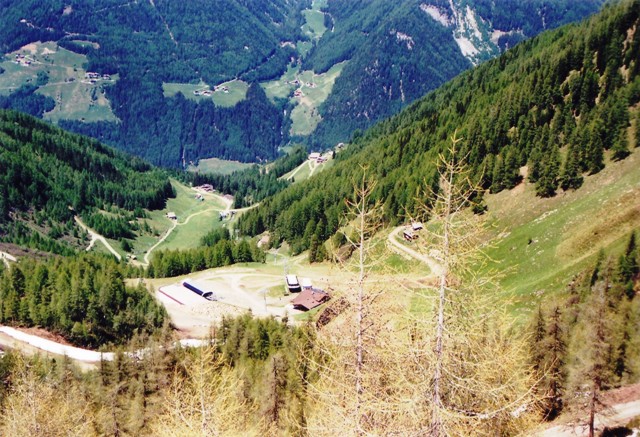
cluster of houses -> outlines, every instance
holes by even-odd
[[[212,185],[208,184],[205,184],[195,187],[195,189],[203,191],[210,193],[216,192],[216,191]]]
[[[32,64],[32,60],[28,58],[25,55],[21,54],[17,54],[15,55],[15,59],[13,62],[24,67],[28,67]]]
[[[296,275],[289,274],[284,276],[287,288],[290,293],[301,293],[293,299],[291,303],[295,309],[303,311],[308,311],[315,308],[328,301],[330,297],[328,293],[321,289],[313,287],[311,280],[307,278],[303,278],[300,282]]]
[[[319,164],[326,162],[331,157],[333,157],[333,152],[330,152],[324,155],[318,152],[313,152],[308,155],[308,160],[313,161],[314,161]]]
[[[403,236],[405,240],[410,242],[415,240],[419,237],[419,233],[423,228],[423,224],[420,222],[415,221],[411,223],[411,226],[408,226],[403,232]]]
[[[94,84],[98,81],[101,80],[110,81],[112,77],[108,74],[102,74],[94,72],[86,72],[84,76],[84,83],[89,83]]]
[[[223,92],[228,94],[229,90],[228,86],[224,85],[219,85],[221,86],[215,86],[214,85],[213,90],[205,88],[204,89],[194,90],[193,93],[196,96],[203,96],[208,97],[213,95],[213,93],[218,92]]]

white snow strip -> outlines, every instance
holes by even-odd
[[[479,53],[479,50],[475,46],[468,38],[461,36],[453,36],[460,49],[462,54],[469,59],[475,64],[473,57]]]
[[[111,352],[101,352],[64,345],[56,342],[33,335],[25,333],[13,328],[4,326],[0,326],[0,333],[3,333],[19,341],[30,345],[46,352],[66,356],[74,360],[88,362],[113,361],[115,357],[115,353]],[[174,348],[178,343],[183,347],[200,347],[211,343],[211,340],[189,339],[183,339],[173,344]],[[130,356],[141,358],[145,356],[146,349],[142,349],[128,354]]]
[[[431,16],[434,20],[446,27],[449,27],[453,25],[453,21],[447,14],[446,10],[437,7],[432,5],[424,4],[424,3],[420,5],[420,9],[424,12]]]
[[[0,329],[1,332],[17,340],[28,344],[44,351],[66,356],[72,359],[87,362],[98,362],[102,360],[110,361],[114,359],[114,353],[108,352],[104,353],[65,345],[59,343],[22,332],[10,327],[1,326]]]

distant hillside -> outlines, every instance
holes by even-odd
[[[638,143],[638,104],[640,100],[640,32],[634,31],[640,22],[640,0],[607,7],[599,14],[580,25],[571,25],[543,34],[460,76],[412,105],[400,114],[378,125],[356,140],[349,149],[339,155],[335,166],[308,181],[291,186],[242,217],[241,226],[243,232],[255,235],[269,229],[277,241],[288,240],[297,251],[308,248],[312,235],[323,241],[337,231],[339,219],[344,213],[344,199],[352,195],[351,181],[358,179],[362,166],[378,183],[374,197],[384,203],[384,220],[391,224],[422,215],[420,204],[431,201],[424,193],[439,188],[434,161],[455,130],[464,138],[462,156],[466,156],[476,179],[485,189],[495,192],[514,187],[522,178],[520,171],[523,166],[529,181],[534,184],[537,195],[544,197],[554,196],[560,190],[580,189],[584,174],[598,173],[604,166],[606,154],[615,160],[624,159]],[[479,192],[477,200],[481,206],[483,192]]]
[[[120,216],[120,212],[126,215],[140,214],[143,209],[162,209],[167,199],[175,194],[166,174],[141,160],[106,147],[91,139],[63,131],[24,114],[2,110],[0,114],[0,217],[0,240],[18,243],[40,249],[60,252],[65,250],[55,241],[69,237],[76,232],[73,228],[73,216],[77,214],[84,216],[95,225],[105,228],[128,228],[126,219]],[[95,214],[98,209],[110,209],[109,215]]]
[[[174,167],[211,156],[252,162],[277,156],[277,147],[286,142],[281,127],[283,120],[282,110],[268,100],[257,85],[252,85],[242,103],[231,108],[215,105],[210,98],[198,103],[180,96],[164,98],[162,83],[207,84],[212,87],[235,78],[251,83],[280,76],[296,50],[282,42],[303,39],[300,27],[304,23],[300,10],[310,5],[310,1],[262,0],[206,0],[179,2],[162,0],[135,2],[112,0],[63,2],[58,0],[45,1],[0,2],[0,48],[5,53],[13,52],[30,43],[54,41],[63,49],[86,56],[86,64],[65,64],[67,72],[57,82],[65,85],[56,95],[62,104],[70,99],[66,93],[85,78],[72,75],[78,69],[115,76],[96,89],[110,102],[109,106],[115,116],[105,116],[98,120],[87,120],[80,114],[60,123],[65,127],[88,135],[143,157],[154,163]],[[50,63],[57,48],[32,60],[28,50],[21,53],[31,64],[24,64],[23,69],[35,68],[39,63]],[[99,96],[94,92],[89,103],[99,104]],[[50,74],[54,74],[52,62]]]
[[[298,0],[205,0],[178,2],[165,0],[130,2],[118,0],[90,1],[30,0],[21,2],[0,1],[0,49],[6,54],[0,75],[0,107],[24,111],[142,157],[156,165],[182,169],[210,157],[250,162],[275,159],[280,148],[292,139],[324,147],[349,138],[355,128],[365,128],[398,110],[471,66],[500,53],[500,49],[544,30],[595,12],[601,0],[574,2],[563,0],[522,2],[471,0],[421,2],[417,0],[390,1]]]
[[[516,2],[508,0],[489,1],[479,0],[433,0],[429,1],[407,0],[402,2],[329,0],[326,12],[332,31],[326,33],[303,63],[303,67],[323,72],[339,61],[350,60],[337,80],[331,94],[320,110],[323,119],[310,141],[324,147],[348,140],[353,130],[368,128],[378,121],[394,114],[413,101],[448,81],[461,72],[493,57],[515,44],[549,29],[584,18],[598,10],[602,0],[592,0],[577,2],[569,0]]]

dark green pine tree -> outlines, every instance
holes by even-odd
[[[509,147],[505,156],[504,164],[503,177],[503,181],[505,188],[510,189],[516,186],[521,180],[519,160],[519,155],[516,149],[512,147]]]
[[[536,195],[543,197],[551,197],[555,195],[558,185],[558,181],[560,162],[559,151],[557,145],[550,145],[546,155],[540,165],[540,174],[536,184]]]
[[[602,120],[596,119],[592,125],[589,134],[589,139],[586,145],[586,156],[585,156],[587,168],[590,174],[596,174],[604,168],[604,154],[603,133],[605,129]]]
[[[504,178],[504,169],[502,156],[498,155],[495,159],[492,173],[492,177],[491,192],[496,193],[502,191],[505,187],[503,182]]]
[[[614,141],[613,145],[611,149],[612,153],[612,159],[618,161],[624,159],[631,154],[628,145],[627,128],[620,129],[620,133]]]
[[[583,176],[581,175],[575,148],[570,146],[560,176],[560,187],[564,190],[577,189],[583,184]]]

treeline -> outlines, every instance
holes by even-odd
[[[603,168],[607,152],[614,159],[621,159],[638,145],[638,136],[630,137],[630,126],[637,123],[640,98],[639,64],[635,61],[640,55],[640,34],[627,32],[639,22],[640,1],[628,1],[616,6],[608,6],[598,15],[581,25],[564,27],[523,43],[501,56],[463,74],[411,106],[397,116],[379,124],[362,135],[354,135],[353,144],[337,158],[335,166],[308,181],[291,186],[242,216],[239,225],[242,233],[257,235],[269,229],[277,242],[283,239],[307,249],[310,240],[302,238],[311,219],[325,227],[325,238],[335,233],[338,227],[338,218],[344,215],[344,199],[352,194],[351,180],[358,180],[364,166],[367,174],[378,182],[371,200],[383,202],[383,221],[394,225],[408,217],[423,218],[420,205],[431,203],[427,192],[439,190],[435,164],[438,154],[455,130],[462,139],[460,156],[465,156],[474,178],[484,189],[494,192],[514,187],[520,180],[520,166],[528,165],[530,182],[535,183],[539,196],[552,196],[559,188],[574,189],[580,186],[583,175],[595,173]],[[625,45],[628,34],[633,36]]]
[[[262,249],[258,248],[255,241],[250,242],[245,239],[232,241],[227,228],[220,228],[204,236],[201,241],[202,247],[186,250],[159,251],[155,253],[150,262],[146,273],[148,277],[156,278],[171,277],[183,275],[211,268],[226,266],[237,263],[256,262],[265,262],[266,255]]]
[[[195,186],[205,184],[210,184],[221,193],[234,195],[234,208],[244,208],[273,195],[290,185],[288,181],[279,178],[304,162],[307,158],[307,150],[301,146],[297,146],[290,153],[277,159],[272,163],[262,167],[255,165],[250,168],[234,172],[228,175],[222,175],[191,173],[178,173],[178,178]]]
[[[54,109],[55,105],[55,101],[50,97],[35,93],[39,87],[35,85],[23,85],[15,91],[5,96],[0,96],[0,109],[12,109],[31,115],[42,118],[45,112],[48,112]]]
[[[606,406],[602,398],[602,391],[637,382],[640,377],[640,342],[637,327],[640,322],[640,267],[640,259],[635,232],[630,237],[623,253],[617,259],[601,254],[594,266],[577,275],[567,287],[568,297],[564,302],[558,302],[546,308],[540,308],[534,316],[531,339],[531,361],[541,378],[537,389],[542,396],[545,418],[550,421],[563,411],[572,408],[598,411]]]
[[[29,116],[9,111],[0,111],[0,132],[2,136],[0,162],[4,170],[0,176],[0,220],[6,220],[9,212],[13,210],[44,210],[57,220],[71,219],[73,212],[69,207],[81,212],[108,204],[131,210],[137,207],[152,209],[163,208],[167,198],[174,195],[173,189],[166,175],[137,158],[132,158],[104,146],[93,140],[66,132],[39,121]]]
[[[151,333],[163,325],[166,315],[164,308],[160,306],[142,284],[135,287],[125,286],[126,268],[107,256],[84,255],[64,258],[55,258],[45,261],[23,260],[0,274],[0,323],[16,326],[37,326],[61,335],[78,346],[97,347],[110,343],[124,344],[137,333]]]
[[[134,213],[114,215],[93,211],[82,216],[85,224],[99,234],[109,238],[118,240],[135,238],[135,232],[141,229],[136,219],[143,216],[143,211],[138,210],[139,215]],[[149,225],[145,223],[147,227]]]
[[[160,81],[156,78],[122,74],[115,84],[105,89],[116,115],[123,123],[105,122],[88,123],[62,119],[59,124],[63,128],[92,137],[112,146],[141,157],[156,165],[173,168],[180,168],[185,164],[214,156],[222,159],[254,162],[276,157],[279,146],[286,142],[287,133],[283,128],[283,111],[269,101],[262,88],[256,82],[250,85],[245,99],[232,107],[218,107],[211,101],[195,102],[179,94],[170,98],[164,97]],[[151,116],[155,122],[148,123]]]

